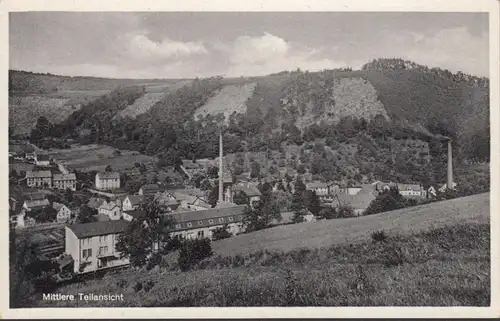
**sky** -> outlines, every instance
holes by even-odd
[[[399,58],[411,60],[424,65],[489,77],[488,13],[456,13],[302,12],[255,12],[251,13],[223,12],[165,12],[153,13],[119,12],[11,12],[9,16],[9,63],[11,69],[74,76],[89,76],[119,78],[194,78],[220,75],[228,77],[255,76],[296,69],[315,71],[343,67],[356,69],[375,58]]]

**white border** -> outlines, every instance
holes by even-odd
[[[460,317],[483,318],[500,316],[499,296],[500,290],[499,270],[499,233],[500,221],[497,214],[499,209],[498,196],[499,171],[498,164],[500,148],[499,144],[500,132],[498,124],[500,119],[499,98],[499,62],[500,58],[499,51],[499,2],[495,0],[422,0],[416,1],[402,0],[398,1],[392,0],[377,1],[369,0],[305,0],[301,1],[295,0],[244,0],[203,0],[163,1],[143,0],[139,1],[99,0],[0,0],[0,49],[0,64],[4,75],[0,79],[0,99],[2,103],[0,125],[6,132],[0,139],[1,155],[7,155],[8,149],[8,91],[8,12],[13,11],[326,11],[403,12],[414,11],[437,12],[488,12],[490,17],[490,86],[491,158],[491,252],[491,307],[483,308],[412,308],[372,307],[321,308],[79,308],[9,309],[8,294],[8,224],[0,224],[0,257],[4,258],[0,270],[0,281],[5,295],[1,295],[0,317],[7,318],[155,318],[278,318],[339,317],[349,318],[356,317],[412,317],[447,318]],[[1,164],[0,180],[5,200],[8,189],[8,165],[5,159]],[[0,211],[5,223],[8,211],[6,205]]]

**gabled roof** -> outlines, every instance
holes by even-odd
[[[26,174],[26,178],[51,178],[52,176],[52,174],[50,170],[46,170],[48,171],[27,171]]]
[[[119,205],[118,205],[114,202],[106,202],[102,204],[99,208],[100,209],[108,210],[110,211],[114,209],[115,207],[119,207]]]
[[[92,197],[93,198],[90,198],[87,204],[87,206],[91,208],[98,209],[105,201],[104,199]]]
[[[243,192],[247,197],[260,196],[262,195],[260,191],[254,186],[244,186],[238,185],[233,187],[233,191],[236,192]]]
[[[59,180],[76,180],[76,175],[73,173],[69,174],[55,174],[53,175],[53,179],[54,181]]]
[[[323,182],[309,182],[311,183],[306,183],[306,189],[313,189],[324,188],[328,188],[328,184]]]
[[[245,205],[237,205],[237,206],[218,208],[214,208],[205,210],[182,212],[178,213],[174,213],[168,214],[178,223],[187,222],[208,219],[212,219],[222,217],[230,216],[239,215],[243,214],[246,207]]]
[[[42,199],[44,200],[27,200],[25,201],[26,207],[30,208],[39,207],[50,206],[50,202],[46,199]]]
[[[145,194],[153,194],[159,191],[160,191],[160,187],[156,184],[146,184],[148,185],[144,185],[139,189]]]
[[[146,212],[142,210],[133,210],[129,211],[125,211],[123,212],[133,217],[134,218],[145,218],[146,216]]]
[[[144,200],[144,197],[141,195],[129,195],[124,199],[128,199],[132,207],[133,206],[139,205],[143,204]]]
[[[67,226],[79,239],[84,238],[103,235],[116,234],[122,233],[126,230],[129,225],[128,221],[122,220],[109,220],[111,221],[91,222],[92,223],[76,224]]]
[[[66,207],[68,206],[65,205],[60,203],[54,202],[53,202],[52,206],[55,210],[59,211],[61,208]]]
[[[47,154],[38,154],[37,152],[36,156],[36,160],[39,161],[49,161],[50,159],[49,155]]]
[[[117,172],[100,172],[96,174],[96,178],[97,177],[100,179],[118,179],[120,178],[120,174]]]
[[[399,191],[420,191],[424,188],[420,185],[416,184],[397,184],[397,187]]]

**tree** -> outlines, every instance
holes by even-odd
[[[320,204],[320,200],[315,191],[312,191],[308,190],[303,192],[302,193],[302,197],[304,206],[314,215],[318,215],[321,209]]]
[[[126,232],[120,235],[117,242],[116,247],[122,258],[127,257],[133,266],[143,266],[155,259],[154,253],[163,251],[160,247],[161,242],[169,240],[169,232],[174,223],[169,217],[161,217],[162,211],[161,207],[157,201],[152,201],[141,205],[139,209],[145,212],[145,217],[138,219],[133,219],[127,228]]]
[[[293,216],[292,218],[292,222],[295,223],[301,223],[305,221],[305,217],[307,213],[306,210],[302,209],[301,210],[295,211]]]
[[[356,214],[353,207],[351,205],[347,204],[342,204],[338,206],[336,210],[337,216],[337,218],[348,218],[355,217],[356,215]]]
[[[208,196],[208,203],[213,207],[215,207],[217,204],[219,196],[219,183],[220,182],[216,181],[210,192]]]
[[[231,237],[232,235],[228,230],[229,227],[226,223],[224,226],[216,228],[213,232],[212,235],[212,239],[215,241]]]
[[[274,220],[280,220],[281,218],[280,209],[277,203],[272,201],[271,195],[263,194],[260,200],[253,208],[249,206],[246,207],[244,215],[247,227],[247,231],[253,231],[262,229],[267,228],[270,223]]]
[[[307,191],[306,190],[306,187],[304,183],[299,179],[296,180],[295,185],[294,192],[292,198],[292,202],[291,209],[294,210],[299,210],[304,208],[305,206],[303,196],[303,192]]]
[[[113,170],[111,166],[112,165],[107,165],[105,169],[105,172],[112,172]]]
[[[85,223],[94,222],[95,220],[94,214],[95,215],[97,215],[97,210],[89,207],[90,206],[84,205],[80,208],[80,212],[78,216],[77,217],[77,222],[80,223]]]
[[[337,218],[337,211],[332,207],[326,207],[321,209],[318,216],[325,219],[332,219]]]
[[[72,203],[74,199],[74,194],[72,190],[68,188],[65,191],[64,197],[66,202],[68,203]]]
[[[233,198],[233,202],[238,205],[250,205],[249,203],[249,199],[244,192],[240,191],[236,193],[235,194]]]
[[[204,259],[213,255],[210,240],[206,238],[201,239],[190,239],[183,241],[179,251],[178,264],[182,272],[183,271],[187,271],[193,267],[197,263]]]
[[[393,187],[389,190],[384,192],[377,196],[375,200],[372,201],[364,213],[366,215],[374,214],[406,207],[407,205],[407,200],[401,195],[400,195],[398,189]]]
[[[260,166],[256,161],[252,161],[250,165],[251,166],[251,170],[250,177],[253,178],[260,178]]]

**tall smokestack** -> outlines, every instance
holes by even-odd
[[[218,202],[221,203],[223,202],[223,181],[224,183],[223,176],[223,146],[222,131],[220,132],[219,143],[219,195]]]
[[[447,173],[447,188],[449,189],[453,189],[453,171],[452,154],[452,150],[451,139],[448,139],[448,154]]]

